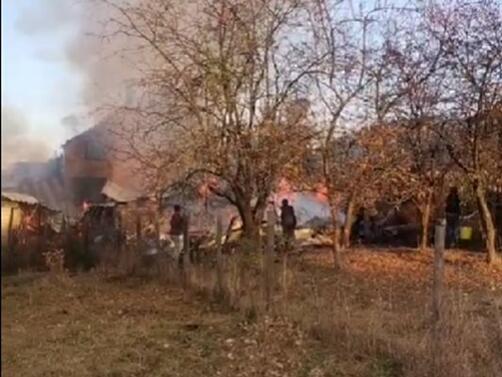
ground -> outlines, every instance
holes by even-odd
[[[427,354],[427,323],[429,319],[431,256],[403,250],[354,250],[345,256],[345,272],[335,274],[329,266],[329,252],[313,251],[290,261],[288,294],[274,304],[279,310],[255,315],[229,308],[193,292],[188,294],[178,287],[162,282],[155,278],[112,278],[94,274],[83,274],[71,277],[29,274],[2,278],[2,375],[9,376],[315,376],[424,376]],[[502,345],[502,270],[485,266],[481,255],[459,252],[449,252],[446,261],[446,298],[450,304],[447,315],[452,319],[445,327],[445,341],[451,352],[444,356],[453,376],[461,377],[475,369],[473,376],[486,377],[497,376],[502,360],[499,351]]]
[[[214,307],[194,296],[186,297],[179,288],[161,286],[153,281],[131,279],[127,281],[105,281],[94,276],[82,276],[62,280],[36,276],[3,279],[2,300],[2,375],[10,376],[239,376],[255,375],[264,368],[290,373],[301,376],[299,367],[309,362],[303,350],[302,335],[286,322],[279,319],[250,323],[237,313]],[[275,332],[280,332],[283,340],[267,338]]]

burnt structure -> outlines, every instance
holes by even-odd
[[[102,196],[101,192],[106,182],[112,176],[112,165],[110,161],[110,154],[107,142],[106,130],[101,127],[94,127],[68,140],[63,146],[63,157],[62,168],[64,185],[67,192],[71,192],[71,199],[74,205],[78,206],[85,202],[98,202],[102,200]]]

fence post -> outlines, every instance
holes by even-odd
[[[272,291],[273,287],[272,280],[272,275],[273,257],[275,249],[275,213],[272,211],[267,211],[267,244],[265,249],[264,268],[265,300],[266,298],[266,309],[268,310],[270,307],[272,296]]]
[[[183,257],[182,268],[180,272],[181,274],[182,285],[184,290],[185,299],[188,299],[188,296],[191,283],[191,272],[190,249],[189,231],[190,225],[190,217],[187,212],[184,217],[185,221],[183,232]]]
[[[435,227],[435,237],[434,260],[433,272],[432,303],[432,319],[433,323],[432,340],[432,358],[433,376],[437,376],[440,370],[441,350],[441,315],[442,307],[443,285],[444,263],[445,237],[446,231],[446,220],[443,218],[438,221]]]
[[[216,228],[216,257],[217,271],[217,275],[218,295],[224,295],[223,278],[223,268],[222,245],[222,218],[219,213],[217,217]]]
[[[183,238],[183,258],[184,268],[187,269],[190,267],[191,260],[190,259],[190,242],[189,235],[190,221],[190,217],[189,213],[186,213],[185,218],[185,224]]]

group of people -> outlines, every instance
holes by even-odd
[[[460,224],[461,210],[461,206],[458,189],[455,187],[451,189],[446,201],[445,214],[446,212],[446,241],[447,247],[453,247],[458,243]],[[283,199],[280,208],[280,224],[282,229],[284,250],[288,250],[293,246],[295,235],[295,230],[297,226],[297,220],[294,208],[287,199]],[[175,205],[173,214],[170,220],[170,237],[174,244],[174,257],[179,258],[183,249],[183,237],[185,230],[186,220],[182,213],[180,205]],[[356,233],[362,233],[362,226],[356,226]],[[362,224],[362,214],[360,221]]]
[[[451,188],[446,201],[445,211],[446,217],[446,243],[447,247],[454,247],[457,245],[460,233],[461,205],[458,189],[455,187]],[[285,243],[285,248],[289,249],[294,238],[294,233],[297,223],[295,213],[293,207],[289,204],[287,199],[282,200],[281,213],[281,222]],[[362,210],[358,215],[354,225],[356,230],[355,234],[359,237],[363,237],[364,231],[363,227],[364,211]]]
[[[186,220],[182,213],[180,205],[175,205],[173,214],[170,220],[170,237],[174,245],[174,258],[178,259],[183,251],[184,236],[186,224]],[[292,246],[294,239],[294,235],[297,224],[297,221],[294,209],[285,198],[282,202],[280,219],[285,243],[285,248],[288,249]]]

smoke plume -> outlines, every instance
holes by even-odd
[[[130,90],[133,80],[137,79],[138,75],[137,65],[140,59],[138,52],[134,47],[134,42],[127,38],[118,36],[108,37],[106,35],[110,20],[116,17],[111,7],[107,6],[99,1],[90,1],[80,5],[79,12],[78,31],[73,39],[68,44],[65,53],[66,59],[78,72],[81,76],[83,84],[81,95],[83,101],[90,110],[95,110],[99,108],[124,104],[130,95]]]
[[[144,64],[147,59],[130,38],[117,36],[105,37],[110,20],[117,16],[110,6],[99,0],[37,0],[32,6],[24,8],[16,24],[17,29],[26,35],[36,37],[63,33],[68,36],[64,51],[56,51],[49,46],[41,47],[35,58],[45,61],[59,61],[72,68],[74,73],[80,78],[79,96],[84,109],[81,113],[74,113],[70,111],[60,119],[60,123],[70,136],[76,135],[91,126],[114,126],[111,122],[116,122],[111,115],[116,107],[125,104],[132,105],[136,101],[132,83],[141,76],[139,65]],[[21,136],[14,138],[9,134],[7,138],[11,147],[8,161],[15,161],[19,156],[14,154],[14,147]],[[38,155],[30,154],[29,158],[47,156],[47,150],[38,146]],[[23,121],[19,121],[23,126],[25,137],[29,129]],[[4,166],[4,144],[2,144],[2,166]],[[120,171],[122,167],[116,166],[113,171]],[[130,4],[141,0],[129,0]],[[36,140],[30,140],[35,147]],[[2,139],[5,133],[2,127]]]
[[[109,22],[114,16],[112,8],[100,0],[39,0],[32,6],[24,8],[16,24],[18,30],[29,36],[36,36],[59,33],[63,31],[69,36],[64,51],[42,50],[38,52],[36,58],[47,61],[61,60],[73,69],[75,74],[79,76],[81,81],[80,98],[85,107],[86,114],[69,114],[61,120],[61,124],[74,134],[82,131],[82,123],[81,118],[91,116],[91,124],[98,123],[102,114],[97,115],[97,110],[123,104],[130,95],[128,89],[132,80],[139,76],[135,66],[138,61],[136,52],[130,40],[117,37],[105,38],[106,29]]]
[[[39,139],[37,139],[30,135],[30,128],[27,121],[22,112],[15,108],[6,106],[2,106],[1,111],[1,120],[2,124],[1,129],[1,166],[3,171],[13,163],[21,161],[28,161],[30,162],[47,160],[50,156],[50,149],[46,143]]]

